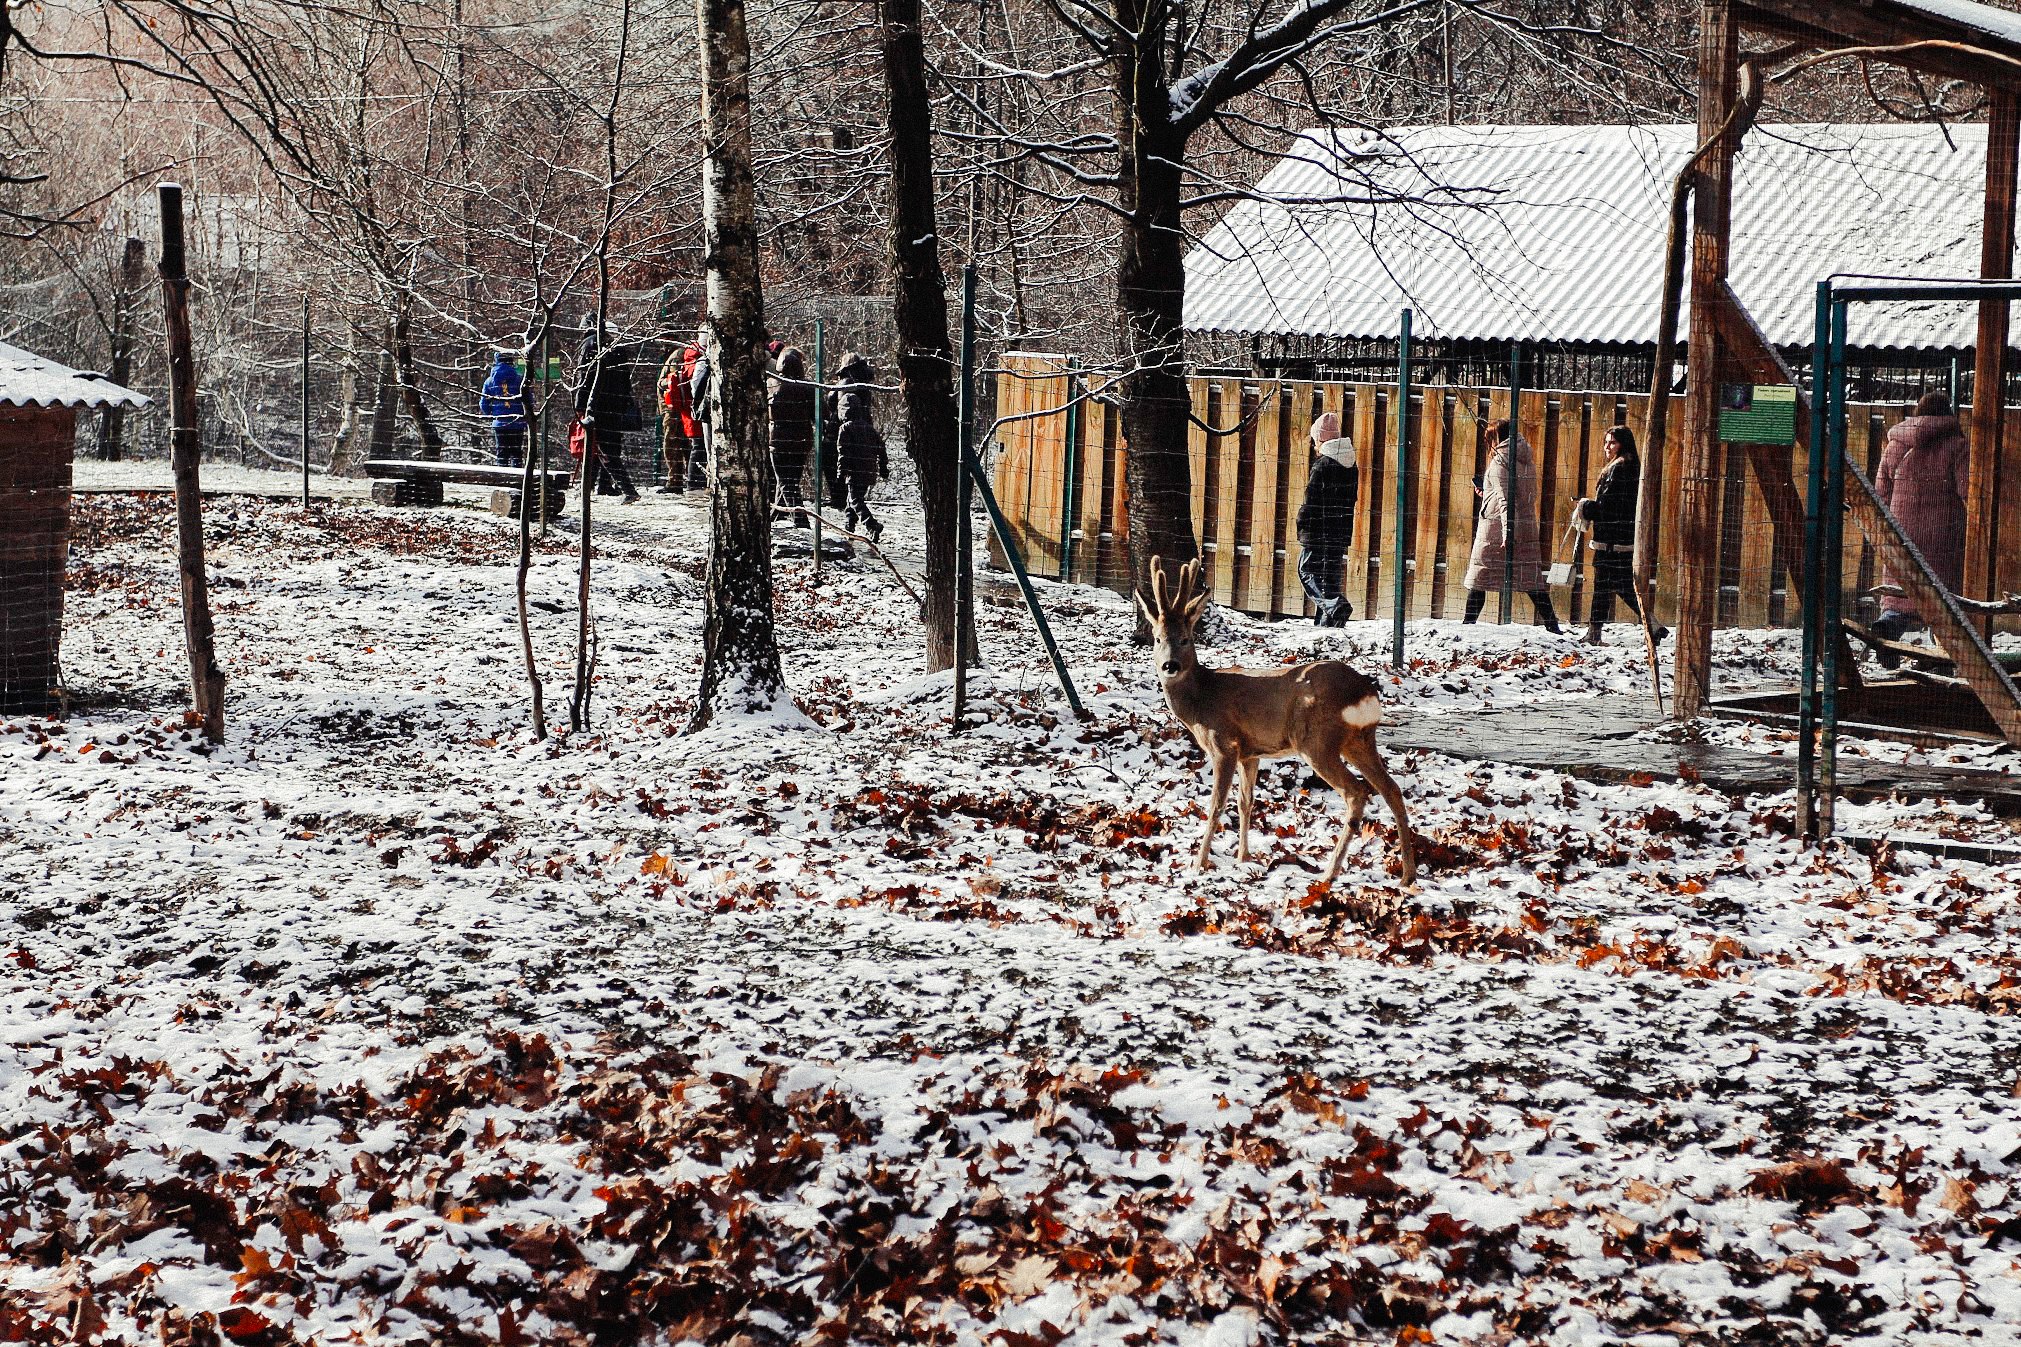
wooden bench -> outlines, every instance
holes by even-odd
[[[443,503],[443,486],[450,483],[493,488],[491,510],[510,517],[518,516],[520,489],[526,479],[522,469],[490,464],[433,460],[385,459],[367,461],[362,465],[365,475],[372,479],[371,496],[376,503],[392,506],[429,506]],[[547,470],[547,507],[551,517],[560,515],[572,475],[566,469]],[[535,492],[539,490],[540,469],[534,470]]]

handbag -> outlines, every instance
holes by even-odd
[[[1549,587],[1563,587],[1572,584],[1575,562],[1571,560],[1559,560],[1553,562],[1546,573],[1546,582]],[[1577,518],[1575,514],[1573,522],[1569,524],[1560,543],[1560,551],[1566,541],[1572,541],[1574,554],[1576,557],[1576,537],[1579,531]]]
[[[577,460],[583,459],[588,451],[589,431],[580,418],[572,420],[568,431],[567,446],[569,454]]]

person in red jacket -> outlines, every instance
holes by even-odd
[[[699,343],[691,342],[676,349],[664,364],[660,377],[662,454],[666,470],[665,483],[659,489],[660,494],[679,494],[689,488],[705,489],[707,484],[701,470],[700,427],[690,393],[690,383],[701,354]]]

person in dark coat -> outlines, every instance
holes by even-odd
[[[1301,550],[1297,569],[1301,586],[1313,604],[1315,625],[1326,627],[1342,627],[1352,614],[1352,603],[1340,592],[1344,555],[1352,541],[1359,480],[1358,465],[1352,441],[1340,435],[1339,416],[1327,411],[1311,427],[1314,455],[1304,497],[1296,516],[1296,531]]]
[[[495,446],[495,461],[499,466],[522,467],[528,431],[528,407],[524,390],[524,377],[510,352],[501,349],[496,354],[480,396],[480,413],[491,419]]]
[[[882,527],[871,511],[867,497],[875,480],[889,477],[888,450],[874,423],[874,369],[860,353],[848,353],[836,373],[837,385],[826,397],[823,417],[836,428],[831,441],[837,445],[835,474],[830,483],[830,501],[833,508],[847,507],[847,528],[854,532],[860,525],[874,544],[881,536]]]
[[[1632,429],[1618,424],[1607,431],[1605,446],[1609,458],[1599,477],[1594,496],[1577,502],[1574,514],[1589,526],[1589,549],[1593,554],[1594,592],[1585,643],[1598,646],[1603,643],[1602,629],[1612,618],[1616,596],[1640,619],[1641,611],[1634,590],[1632,569],[1641,464]],[[1658,626],[1654,634],[1659,641],[1668,635],[1668,629]]]
[[[627,504],[638,502],[639,495],[631,480],[622,455],[624,432],[640,428],[641,420],[631,385],[631,359],[620,345],[600,343],[594,325],[588,329],[578,352],[574,412],[590,433],[592,463],[584,463],[584,479],[593,479],[598,494],[621,494]]]
[[[801,483],[813,448],[816,392],[808,378],[804,355],[797,347],[787,346],[780,350],[768,405],[770,446],[781,506],[792,508],[794,527],[806,527],[807,521]]]
[[[1874,485],[1880,500],[1924,558],[1937,582],[1954,593],[1962,586],[1970,448],[1947,395],[1935,391],[1922,397],[1911,415],[1889,429]],[[1872,629],[1891,641],[1926,622],[1912,598],[1905,594],[1883,597],[1883,613]],[[1889,572],[1884,579],[1899,588],[1902,578]]]

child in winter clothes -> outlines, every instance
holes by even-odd
[[[1314,456],[1304,498],[1296,517],[1296,530],[1301,549],[1298,567],[1299,582],[1315,607],[1314,623],[1321,626],[1343,626],[1352,614],[1352,603],[1340,592],[1344,555],[1352,540],[1359,473],[1353,443],[1340,435],[1339,415],[1327,411],[1314,422],[1311,430]]]
[[[524,379],[510,352],[499,350],[484,385],[480,399],[480,414],[491,418],[495,445],[495,461],[499,466],[521,467],[528,430],[527,404],[524,393]]]
[[[847,507],[847,527],[854,532],[861,521],[863,531],[874,543],[882,536],[882,527],[869,508],[868,496],[874,480],[889,477],[888,449],[873,420],[873,393],[874,371],[863,355],[849,352],[837,372],[838,387],[826,396],[825,419],[831,424],[840,424],[833,439],[837,446],[836,473],[830,484],[831,507]]]

